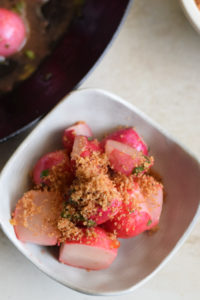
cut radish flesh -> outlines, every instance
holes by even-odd
[[[68,241],[62,244],[60,248],[59,261],[65,264],[72,266],[89,270],[99,270],[103,269],[108,268],[117,256],[117,249],[119,246],[119,242],[116,240],[112,240],[109,236],[103,229],[97,227],[93,229],[95,236],[88,236],[84,235],[84,237],[77,241]]]
[[[31,190],[25,194],[18,202],[16,208],[14,212],[14,227],[17,238],[23,242],[29,242],[49,246],[57,244],[57,239],[59,235],[59,232],[57,228],[57,220],[60,214],[62,209],[62,205],[63,201],[61,197],[58,193],[49,192],[45,191],[35,191]]]
[[[71,154],[71,159],[74,160],[78,157],[85,157],[89,156],[94,152],[100,152],[101,150],[101,148],[99,142],[96,140],[89,141],[87,137],[83,136],[76,136],[74,140],[73,148]]]
[[[92,136],[92,132],[88,125],[83,121],[78,121],[80,122],[74,123],[76,124],[72,126],[66,129],[65,129],[62,140],[63,142],[63,144],[69,154],[72,150],[72,149],[75,137],[76,136],[82,135],[83,136],[90,137]]]
[[[147,146],[143,140],[133,128],[125,128],[116,131],[107,136],[106,138],[102,140],[101,145],[104,149],[107,140],[114,140],[130,146],[140,152],[141,151],[144,155],[148,155],[148,150]]]
[[[145,166],[146,167],[141,167],[142,172],[146,169],[148,169],[151,165],[151,163],[149,159],[140,152],[139,152],[131,147],[122,143],[112,140],[107,140],[105,146],[105,151],[107,155],[110,162],[112,168],[116,171],[127,176],[133,173],[134,169],[141,166]]]

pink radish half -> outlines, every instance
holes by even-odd
[[[148,150],[147,146],[143,140],[136,131],[132,128],[126,128],[115,131],[106,137],[106,138],[102,140],[101,145],[104,149],[107,140],[114,140],[130,146],[140,152],[141,151],[144,155],[148,155]]]
[[[148,198],[144,198],[139,189],[130,193],[130,197],[132,197],[133,204],[132,206],[130,201],[128,204],[124,203],[119,211],[112,220],[107,221],[103,226],[107,231],[116,233],[118,238],[128,238],[133,237],[147,230],[149,230],[158,224],[162,210],[163,196],[162,186],[158,184],[157,192],[152,193]]]
[[[89,270],[99,270],[108,268],[113,262],[117,255],[117,249],[119,246],[119,242],[115,239],[111,239],[109,235],[101,228],[96,227],[90,230],[93,232],[89,237],[84,233],[83,237],[77,241],[67,241],[61,245],[60,249],[59,260],[61,262],[68,265]]]
[[[101,148],[98,141],[96,139],[91,141],[86,137],[84,136],[76,136],[74,140],[73,148],[71,154],[71,159],[74,160],[79,156],[84,158],[89,156],[94,152],[101,152]]]
[[[68,156],[64,150],[59,150],[57,151],[48,153],[41,157],[36,164],[33,170],[33,180],[35,184],[39,184],[43,182],[45,182],[45,177],[49,175],[49,171],[56,165],[64,163],[63,168],[63,172],[69,172],[71,171],[70,162]]]
[[[148,170],[152,164],[152,163],[148,157],[143,155],[142,153],[131,147],[122,143],[112,140],[107,140],[105,146],[105,151],[107,155],[110,162],[111,167],[116,171],[127,176],[134,173],[134,169],[140,167],[142,173],[146,170]]]
[[[7,57],[14,54],[20,50],[22,50],[21,49],[25,43],[26,37],[26,29],[24,23],[19,15],[10,10],[4,9],[5,8],[0,8],[0,56]]]
[[[72,150],[73,145],[75,137],[76,136],[82,135],[83,136],[90,137],[92,136],[92,132],[89,126],[83,121],[79,121],[72,126],[66,129],[65,129],[62,140],[63,142],[63,144],[68,153],[70,153]]]
[[[36,191],[32,190],[24,194],[24,195],[18,202],[15,209],[13,218],[14,228],[17,238],[23,242],[29,242],[37,244],[49,246],[56,245],[59,234],[57,227],[57,221],[62,209],[62,205],[63,201],[62,197],[58,193],[43,191]]]
[[[122,201],[120,197],[117,199],[113,199],[113,200],[109,206],[105,209],[104,210],[100,207],[98,210],[96,215],[90,217],[90,220],[93,220],[97,225],[104,223],[117,214],[121,206],[122,202]]]

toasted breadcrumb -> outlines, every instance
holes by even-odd
[[[77,177],[80,179],[84,178],[82,179],[90,178],[99,174],[107,174],[108,170],[108,159],[105,153],[101,153],[94,151],[91,155],[86,157],[76,156],[74,158],[76,162],[76,177]]]
[[[153,177],[149,175],[144,174],[143,176],[138,178],[137,181],[139,185],[141,191],[145,198],[149,197],[152,194],[156,194],[158,190],[159,187],[162,187],[162,184],[159,182]]]
[[[49,172],[47,176],[45,176],[45,178],[44,182],[46,182],[46,184],[44,183],[37,185],[33,188],[41,190],[45,188],[51,191],[55,191],[62,193],[67,193],[68,191],[69,184],[71,183],[71,179],[72,175],[71,174],[71,170],[68,170],[67,167],[70,163],[69,162],[69,158],[66,152],[64,150],[65,155],[63,161],[58,164],[54,166],[50,169],[47,171]]]

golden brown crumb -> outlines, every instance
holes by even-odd
[[[76,178],[70,188],[71,192],[70,199],[76,203],[80,210],[83,218],[87,219],[94,215],[98,214],[98,209],[101,208],[100,214],[108,208],[111,204],[113,200],[120,200],[121,197],[119,193],[112,182],[107,175],[99,173],[101,174],[95,176],[88,179],[83,179],[82,177]]]
[[[85,158],[78,156],[78,155],[74,157],[76,162],[76,177],[85,179],[86,178],[90,178],[99,174],[106,174],[108,171],[108,159],[105,153],[93,152],[90,156],[84,157]]]
[[[67,240],[67,239],[72,240],[79,240],[83,235],[83,231],[79,228],[72,222],[68,219],[66,218],[61,218],[61,216],[58,220],[57,226],[59,231],[60,231],[61,235],[58,241],[61,243]]]
[[[56,191],[62,193],[67,193],[68,191],[69,184],[71,181],[71,171],[66,168],[70,165],[69,160],[69,158],[66,152],[64,152],[65,154],[64,159],[58,164],[49,169],[49,173],[45,178],[46,185],[44,184],[37,185],[33,188],[41,190],[42,189],[47,189],[51,191]]]
[[[59,193],[55,193],[44,191],[45,192],[39,191],[35,191],[31,190],[26,193],[23,196],[18,202],[16,206],[15,212],[11,221],[12,224],[22,226],[33,232],[36,235],[43,232],[47,232],[49,236],[53,235],[58,234],[57,227],[57,219],[61,212],[63,199]],[[31,217],[36,216],[40,216],[40,222],[38,223]],[[46,211],[46,210],[48,210],[48,215]]]
[[[149,175],[144,174],[143,176],[138,178],[137,181],[139,185],[140,189],[142,193],[145,197],[149,197],[152,194],[156,194],[158,190],[159,187],[163,185],[162,184],[155,180],[155,178]]]

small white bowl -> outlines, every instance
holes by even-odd
[[[21,145],[8,162],[0,175],[0,192],[1,196],[0,207],[0,220],[3,231],[18,249],[43,272],[64,285],[80,292],[97,295],[117,295],[133,290],[152,277],[168,260],[176,251],[188,236],[197,220],[200,210],[199,204],[200,196],[200,187],[199,183],[200,173],[199,163],[188,150],[181,146],[156,124],[136,108],[113,94],[101,90],[91,89],[73,91],[45,117]],[[156,234],[149,236],[145,233],[131,239],[121,240],[121,245],[117,259],[107,270],[89,272],[64,265],[59,263],[55,253],[49,248],[21,242],[16,238],[13,228],[9,222],[13,210],[17,201],[28,188],[29,180],[29,173],[38,158],[45,153],[61,147],[61,138],[64,128],[79,120],[85,120],[92,128],[94,135],[98,137],[119,125],[135,126],[137,131],[143,136],[155,158],[155,169],[162,176],[167,196],[163,209],[160,224],[160,229]]]
[[[185,13],[185,14],[194,28],[200,33],[200,11],[197,5],[196,4],[195,0],[180,0],[181,5]]]

